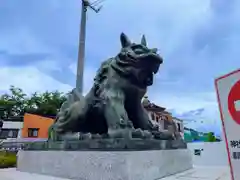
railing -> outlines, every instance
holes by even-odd
[[[0,150],[13,151],[15,152],[16,151],[23,149],[26,143],[37,142],[43,142],[47,141],[47,139],[43,139],[37,138],[36,139],[30,138],[18,138],[20,139],[16,138],[18,139],[7,139],[0,141]]]

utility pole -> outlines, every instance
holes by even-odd
[[[96,8],[96,4],[97,6],[103,0],[98,0],[92,3],[91,3],[87,0],[81,0],[82,4],[81,21],[80,25],[79,40],[78,59],[77,68],[76,87],[80,94],[81,93],[82,95],[83,91],[83,78],[84,64],[85,50],[85,46],[86,28],[86,19],[87,9],[89,8],[93,10],[93,11],[97,13],[100,11],[101,7]]]

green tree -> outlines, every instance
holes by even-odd
[[[209,132],[207,135],[207,141],[210,142],[215,142],[216,140],[216,138],[213,132]]]
[[[36,92],[28,96],[24,93],[22,89],[12,86],[11,86],[9,90],[9,93],[1,95],[0,98],[0,111],[1,109],[0,114],[1,117],[16,116],[23,115],[25,112],[38,114],[41,115],[50,115],[55,116],[57,112],[60,108],[62,104],[66,99],[66,97],[64,93],[58,91],[50,92],[47,91],[43,93],[38,93]]]
[[[12,116],[23,115],[25,107],[26,107],[26,95],[23,91],[22,89],[11,86],[9,90],[11,92],[1,95],[0,100],[0,105],[4,111],[2,114],[4,114],[4,116]]]
[[[14,104],[14,102],[9,101],[2,99],[0,99],[0,118],[6,118],[11,114],[11,110]]]
[[[37,114],[42,115],[50,115],[55,116],[62,104],[66,99],[66,96],[62,93],[58,91],[53,92],[49,92],[47,91],[41,94],[39,93],[34,93],[27,102],[27,108],[29,109],[25,110],[28,112]]]

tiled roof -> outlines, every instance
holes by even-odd
[[[154,103],[150,103],[150,104],[144,106],[144,108],[148,110],[161,112],[165,110],[166,108],[159,106],[158,106],[155,104]]]

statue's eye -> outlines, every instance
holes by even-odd
[[[149,49],[141,45],[134,45],[131,47],[134,52],[134,53],[138,54],[142,54],[150,52],[149,51]]]
[[[137,54],[143,54],[145,52],[141,49],[137,49],[133,51]]]
[[[132,48],[133,51],[134,49],[134,51],[138,49],[145,50],[146,48],[144,46],[140,45],[136,44],[138,45],[134,45],[130,48]]]

